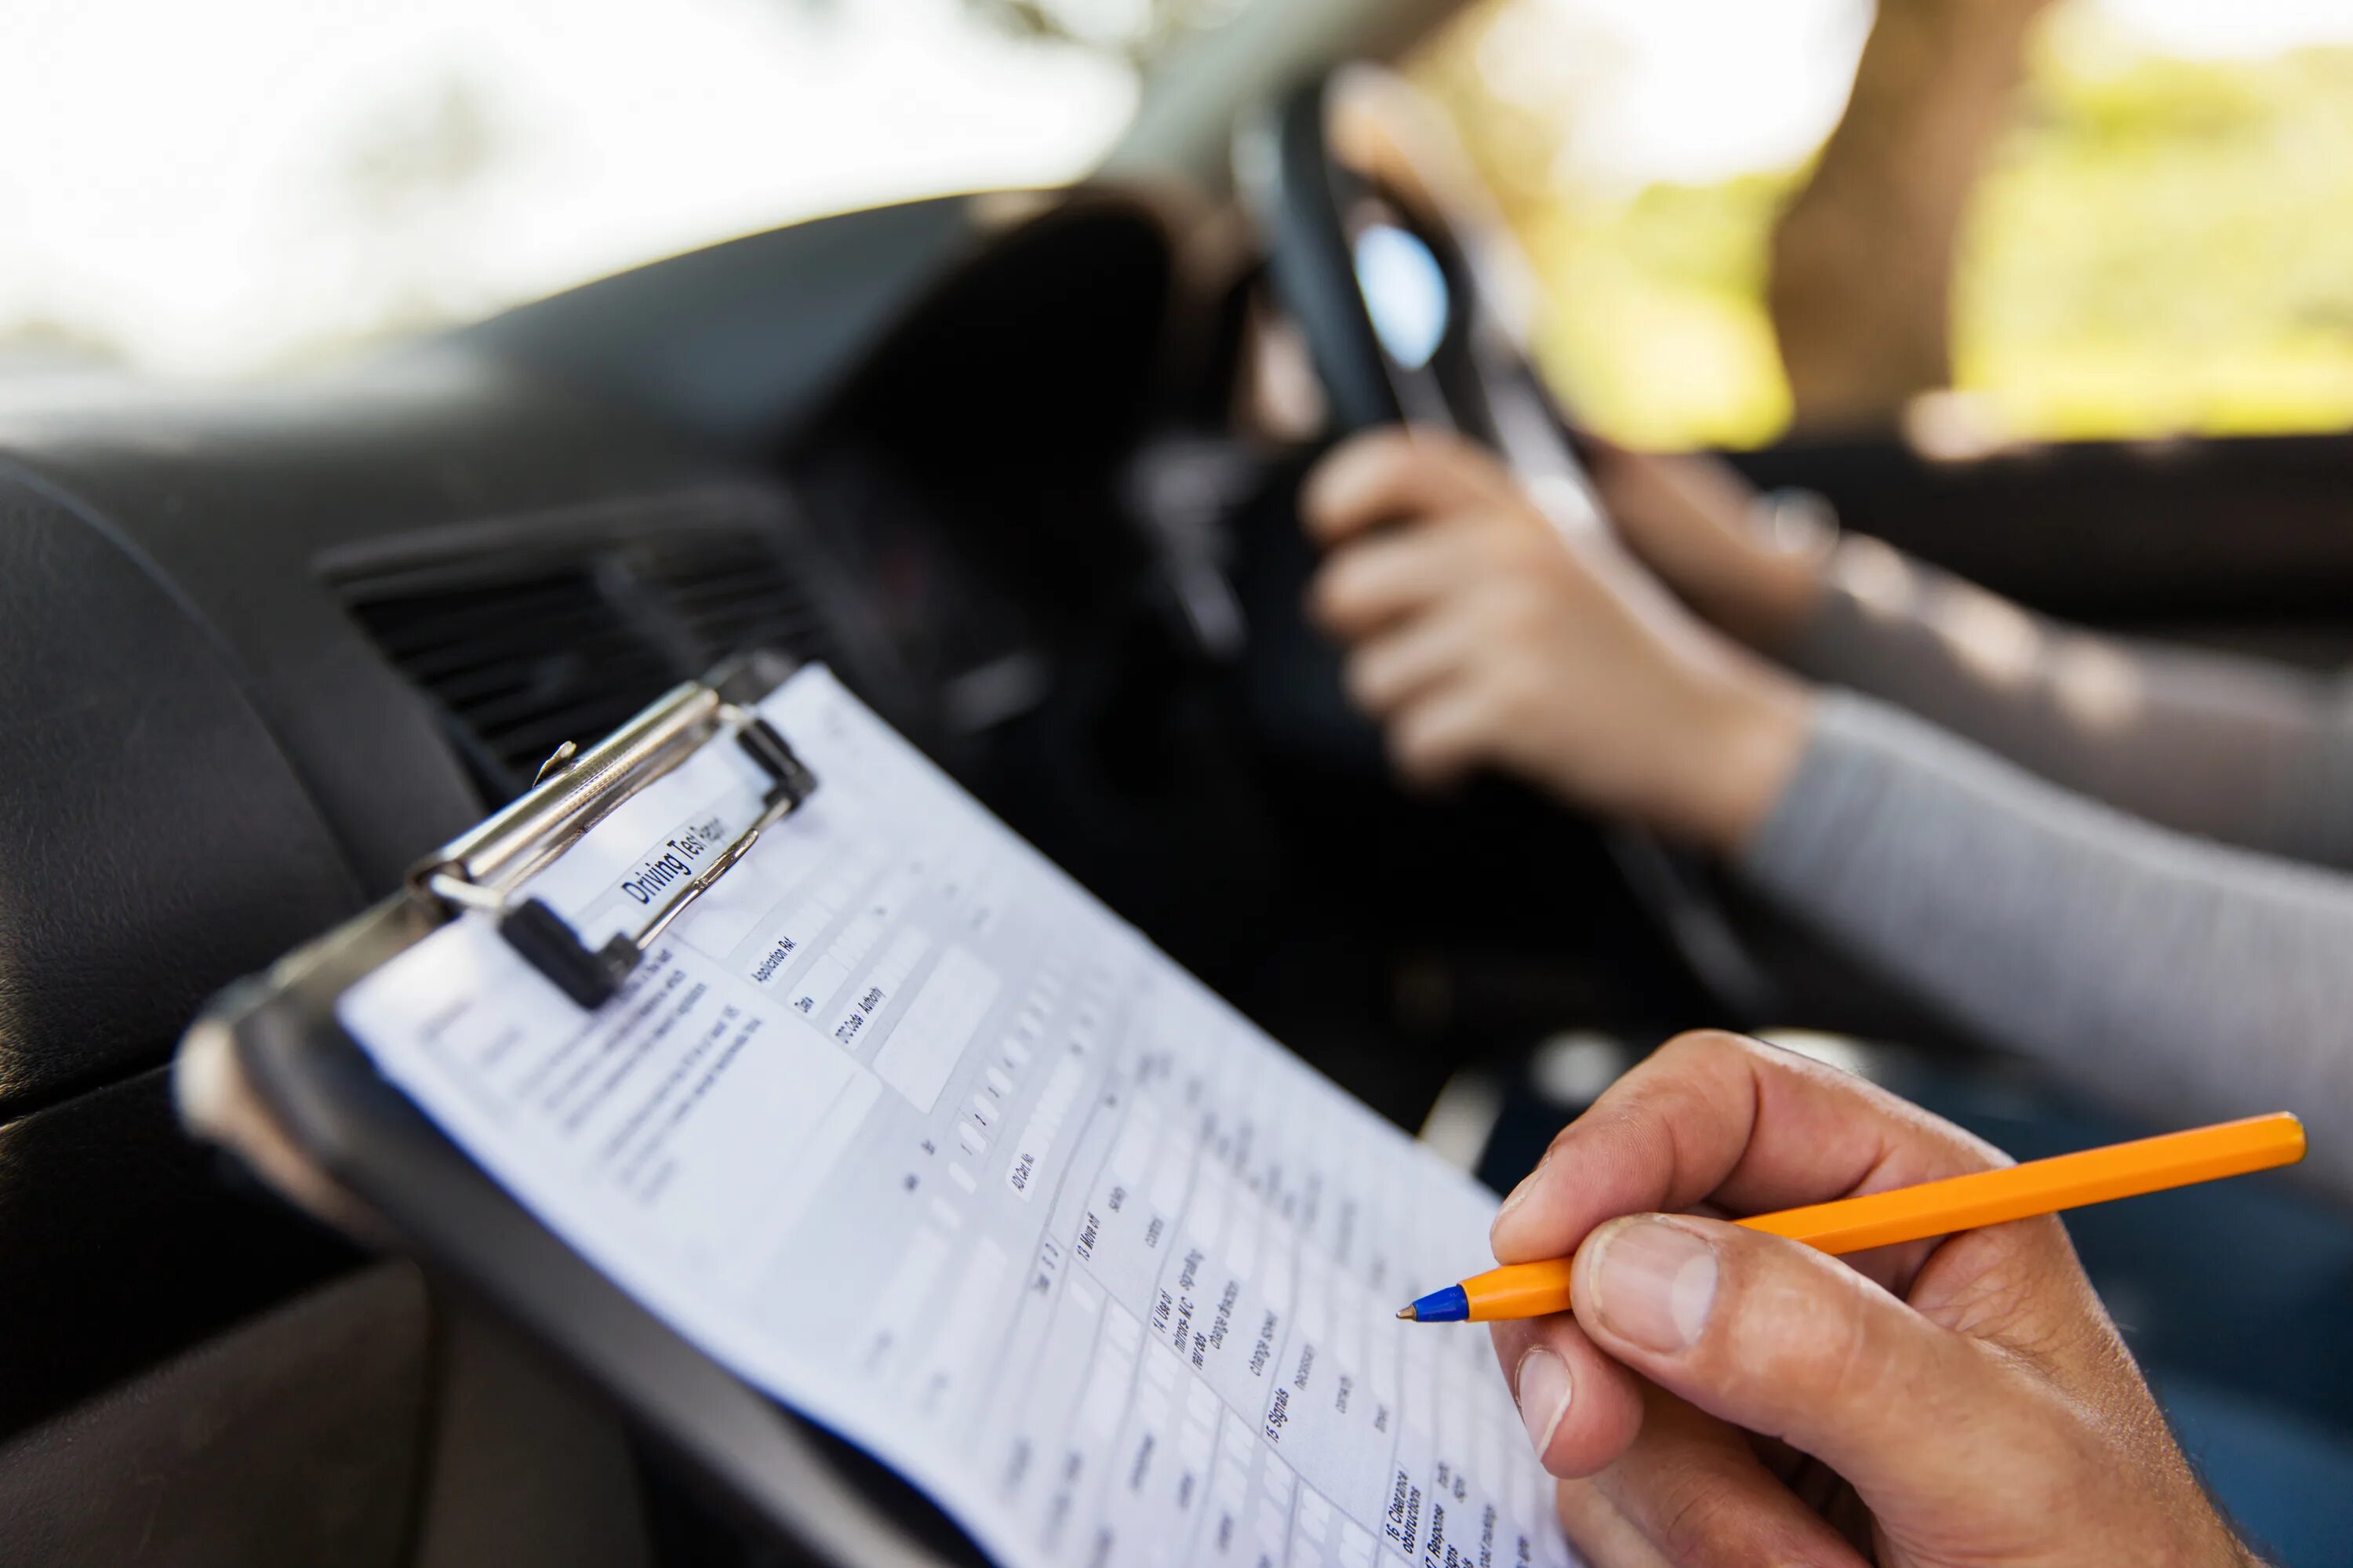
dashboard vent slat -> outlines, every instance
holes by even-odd
[[[488,800],[496,804],[521,793],[547,755],[565,740],[588,742],[620,724],[680,681],[695,677],[725,657],[757,647],[778,649],[806,659],[839,660],[822,609],[818,573],[799,535],[764,506],[765,515],[714,520],[706,503],[686,517],[647,514],[574,539],[492,549],[338,577],[345,604],[382,652],[435,704]]]

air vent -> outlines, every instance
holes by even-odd
[[[533,544],[340,579],[347,605],[384,652],[436,703],[488,800],[501,802],[522,791],[546,757],[565,740],[589,741],[610,730],[678,683],[700,674],[731,653],[772,647],[807,658],[832,658],[834,651],[816,607],[816,586],[785,556],[783,541],[765,531],[693,526],[553,549]]]

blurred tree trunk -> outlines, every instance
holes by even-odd
[[[1800,430],[1890,426],[1913,395],[1950,383],[1949,313],[1956,242],[1969,196],[2021,76],[2026,30],[2050,0],[1880,0],[1846,112],[1825,146],[1813,178],[1778,220],[1772,242],[1769,302]]]

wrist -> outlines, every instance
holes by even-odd
[[[1806,683],[1762,661],[1742,655],[1697,694],[1694,722],[1684,726],[1674,786],[1661,792],[1663,828],[1724,857],[1736,856],[1771,814],[1793,779],[1811,735],[1817,695]]]

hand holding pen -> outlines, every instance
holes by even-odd
[[[1492,1240],[1498,1259],[1525,1264],[1574,1255],[1575,1313],[1497,1322],[1494,1345],[1540,1458],[1557,1478],[1563,1524],[1595,1568],[1747,1563],[1889,1568],[1980,1563],[2242,1564],[2251,1561],[2199,1487],[2054,1218],[2035,1218],[1837,1257],[1741,1225],[1679,1211],[1770,1212],[1993,1169],[2006,1162],[1980,1141],[1864,1082],[1752,1041],[1707,1032],[1676,1039],[1612,1088],[1561,1136],[1497,1217]]]

